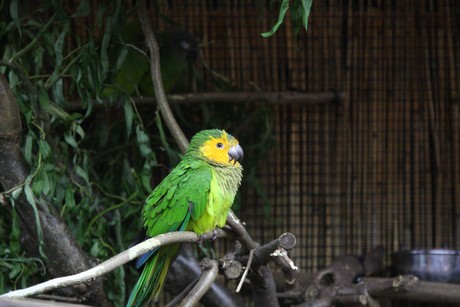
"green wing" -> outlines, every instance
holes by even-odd
[[[199,218],[204,212],[208,201],[211,179],[212,177],[211,168],[199,162],[190,162],[183,160],[157,187],[148,198],[144,211],[144,225],[147,230],[147,235],[151,237],[164,233],[174,231],[183,231],[187,227],[190,217],[195,220]]]

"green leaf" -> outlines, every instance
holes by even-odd
[[[63,79],[61,78],[54,83],[53,88],[52,87],[53,93],[54,101],[59,104],[63,104],[65,101],[65,99],[63,91]]]
[[[12,228],[10,236],[10,247],[13,254],[19,254],[20,252],[20,226],[19,221],[16,210],[13,206],[12,215]]]
[[[129,137],[130,133],[131,135],[132,126],[134,115],[133,107],[132,106],[131,101],[127,100],[126,99],[124,105],[125,123],[126,121],[127,136]]]
[[[291,18],[293,22],[294,32],[295,35],[297,35],[301,28],[304,27],[306,31],[308,27],[308,18],[310,13],[312,2],[314,0],[296,0],[291,11]]]
[[[41,170],[35,177],[32,184],[32,189],[35,194],[39,194],[42,192],[44,185],[44,180],[43,176],[45,173],[46,172],[41,169]]]
[[[107,10],[107,9],[106,5],[101,2],[99,2],[99,4],[96,16],[96,24],[98,28],[102,28],[103,27],[104,15],[104,14]]]
[[[26,183],[24,187],[24,191],[28,202],[31,206],[33,208],[36,225],[37,231],[37,235],[39,243],[39,251],[42,257],[46,259],[47,258],[43,250],[44,240],[41,224],[38,212],[37,206],[35,201],[35,197],[32,190],[30,186],[30,176],[27,180],[26,178]]]
[[[95,241],[93,245],[90,250],[90,255],[94,257],[98,257],[99,255],[100,250],[100,246],[98,241]]]
[[[23,189],[22,186],[20,186],[16,187],[16,188],[12,190],[11,194],[13,198],[13,199],[17,199],[22,192]]]
[[[18,30],[20,38],[21,36],[22,38],[22,33],[20,25],[19,15],[18,4],[19,1],[17,0],[13,0],[10,4],[10,14],[13,21],[15,25]]]
[[[102,69],[102,78],[104,79],[109,69],[109,62],[108,53],[107,53],[112,34],[112,17],[107,17],[106,28],[102,39],[101,48],[101,54],[100,58]]]
[[[27,163],[27,164],[32,165],[32,144],[33,138],[31,134],[30,133],[26,136],[25,140],[24,151],[24,158]]]
[[[87,0],[81,0],[80,3],[79,8],[78,6],[77,11],[76,13],[71,16],[73,17],[83,17],[88,16],[90,12],[90,8],[89,1]]]
[[[76,205],[75,200],[74,193],[73,189],[71,185],[68,185],[66,189],[65,199],[65,203],[66,205],[69,209],[73,209],[75,206]]]
[[[272,36],[278,29],[281,25],[283,21],[288,9],[289,9],[289,0],[283,0],[282,4],[281,5],[278,20],[271,30],[267,32],[261,33],[261,36],[265,38]]]
[[[13,267],[9,273],[8,276],[11,280],[15,280],[20,274],[22,270],[22,264],[18,263],[15,263],[13,266]]]
[[[51,149],[48,143],[43,139],[39,139],[38,142],[39,150],[42,155],[43,159],[47,159],[51,154]]]
[[[75,173],[80,177],[85,180],[86,184],[90,185],[89,184],[89,178],[87,172],[81,167],[77,165],[75,167]]]
[[[60,107],[55,104],[51,102],[47,105],[47,106],[45,110],[50,114],[61,119],[65,120],[69,120],[69,117],[70,115]]]
[[[85,135],[85,133],[83,129],[80,125],[76,124],[75,125],[75,129],[74,127],[75,132],[79,135],[81,139],[84,139]]]
[[[128,52],[128,47],[125,45],[124,44],[118,56],[116,64],[115,70],[119,70],[120,68],[127,58]]]
[[[49,103],[49,99],[48,94],[45,88],[41,87],[39,91],[38,100],[39,98],[39,103],[41,107],[42,108],[46,109],[48,107]]]
[[[66,142],[67,143],[71,146],[76,149],[78,148],[78,145],[74,137],[70,131],[66,131],[64,134],[64,138]]]
[[[151,183],[151,167],[149,163],[145,163],[143,169],[141,173],[141,182],[145,190],[145,191],[149,192],[152,190]]]
[[[59,71],[63,61],[63,51],[65,39],[68,29],[67,25],[61,33],[60,33],[55,42],[54,47],[56,58],[55,71]]]
[[[136,128],[136,134],[140,152],[143,157],[145,158],[150,157],[150,156],[153,152],[149,144],[149,139],[148,135],[144,132],[140,126],[141,125],[137,125]]]

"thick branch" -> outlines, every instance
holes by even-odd
[[[9,292],[0,296],[4,298],[20,298],[40,294],[63,287],[75,285],[92,280],[106,274],[120,266],[136,258],[150,250],[154,249],[167,244],[186,242],[198,242],[202,239],[200,236],[192,232],[171,232],[151,238],[128,249],[119,254],[90,269],[80,273],[69,276],[60,277],[23,289]]]
[[[360,287],[366,288],[370,295],[374,297],[382,297],[408,300],[424,302],[452,303],[456,303],[460,302],[460,284],[454,284],[435,282],[421,281],[416,277],[412,275],[402,275],[392,278],[377,278],[373,277],[363,278],[363,283]]]
[[[238,218],[233,211],[230,211],[228,215],[226,223],[232,230],[235,234],[236,237],[248,250],[256,248],[259,244],[253,240],[249,233],[247,231],[242,223]]]
[[[159,48],[150,23],[147,12],[146,1],[144,0],[140,0],[137,5],[138,16],[146,41],[147,46],[150,52],[151,75],[155,92],[155,97],[164,120],[173,137],[178,145],[180,150],[184,153],[188,146],[188,141],[173,115],[168,103],[164,89],[161,74]]]

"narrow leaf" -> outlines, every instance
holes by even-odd
[[[27,134],[26,139],[25,137],[24,154],[24,158],[26,162],[30,165],[32,165],[32,144],[33,138],[31,134]]]
[[[66,189],[65,199],[65,203],[68,208],[70,209],[74,208],[76,203],[75,202],[74,192],[72,186],[70,185],[68,185]]]
[[[85,180],[85,181],[89,186],[89,177],[87,173],[83,168],[79,166],[75,166],[75,171],[78,176]]]
[[[16,0],[12,0],[10,4],[10,14],[13,21],[15,25],[18,30],[20,38],[22,35],[20,24],[19,16],[18,3],[20,1]]]
[[[19,219],[15,208],[13,206],[12,215],[12,228],[10,236],[10,247],[13,254],[19,254],[20,250],[20,228]]]
[[[66,131],[64,135],[64,138],[66,142],[67,143],[74,148],[78,148],[78,145],[74,137],[71,133],[70,131]]]
[[[125,100],[124,107],[125,118],[127,133],[128,138],[130,134],[131,133],[134,115],[133,107],[132,106],[131,101],[127,100]]]
[[[79,8],[78,6],[77,11],[76,13],[71,16],[73,17],[81,17],[88,16],[90,12],[90,8],[89,1],[87,0],[81,0],[80,3]]]
[[[278,20],[271,30],[267,32],[261,33],[261,36],[265,38],[272,36],[278,29],[281,25],[283,21],[288,9],[289,9],[289,0],[283,0],[282,5],[281,3],[280,10]]]
[[[27,180],[29,183],[26,183],[24,189],[25,194],[28,202],[31,206],[33,208],[36,225],[37,231],[37,235],[39,243],[39,251],[42,257],[46,259],[47,258],[43,250],[44,240],[41,224],[38,212],[37,206],[35,201],[35,197],[32,190],[30,186],[30,181],[31,180]]]

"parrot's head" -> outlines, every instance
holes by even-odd
[[[223,130],[215,129],[204,130],[196,134],[191,140],[187,153],[204,160],[212,164],[241,167],[238,161],[243,159],[244,154],[242,148],[239,144],[237,139]]]

